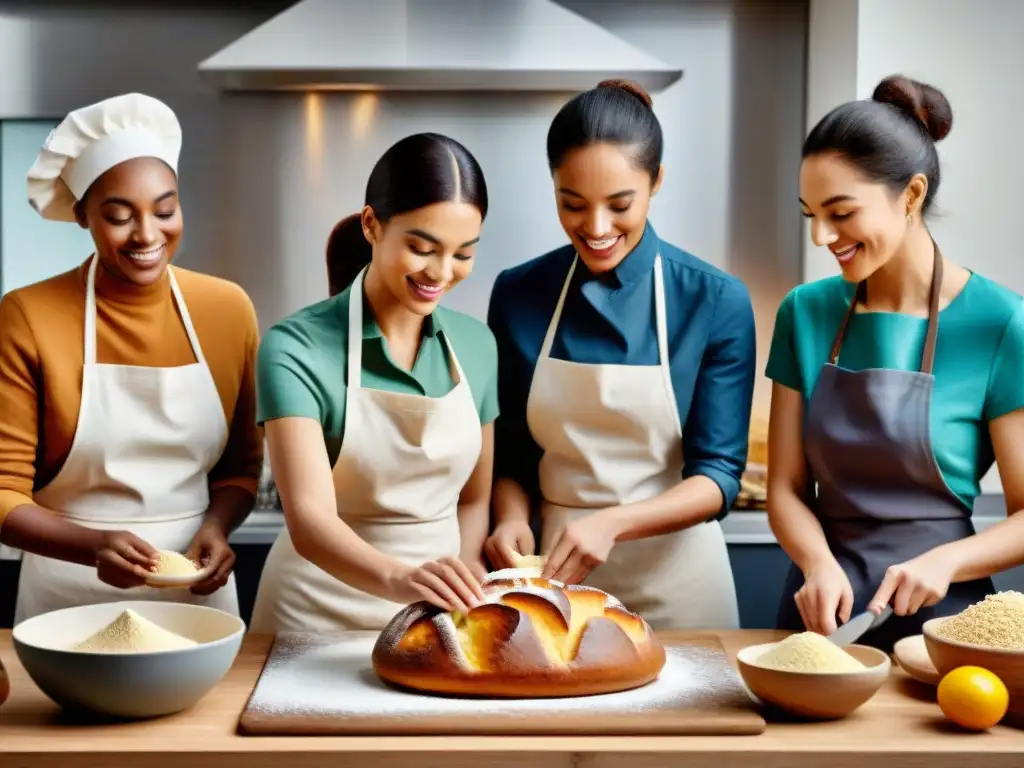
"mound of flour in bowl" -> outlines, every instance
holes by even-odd
[[[184,576],[194,574],[199,570],[195,563],[179,553],[162,549],[159,553],[159,558],[154,572],[158,574],[172,576]]]
[[[148,620],[131,610],[125,610],[109,625],[73,647],[75,651],[99,653],[138,653],[155,652],[181,649],[198,645],[196,641],[181,636],[167,630]]]
[[[755,662],[757,666],[783,671],[815,673],[852,673],[865,670],[864,665],[842,648],[834,644],[823,636],[813,632],[802,632],[788,637],[760,656]]]

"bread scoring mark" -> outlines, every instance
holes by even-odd
[[[440,612],[435,618],[445,649],[461,668],[471,671],[483,671],[490,664],[476,652],[479,644],[474,632],[490,629],[491,621],[474,614],[484,606],[499,604],[508,606],[531,618],[530,628],[548,663],[553,667],[568,667],[577,661],[582,640],[592,621],[598,619],[607,620],[612,626],[600,630],[600,635],[621,646],[619,641],[646,642],[648,633],[646,623],[638,616],[626,610],[621,602],[602,590],[581,585],[565,586],[547,579],[518,578],[494,578],[484,584],[484,603],[463,616]]]
[[[605,598],[607,607],[612,607],[626,610],[623,603],[613,596],[603,591],[596,588],[580,584],[566,586],[565,589],[568,592],[585,592],[602,594]]]
[[[377,645],[393,648],[399,645],[401,641],[412,625],[418,620],[427,616],[432,609],[431,604],[421,601],[407,606],[398,612],[394,618],[383,628]]]
[[[459,668],[471,672],[475,669],[464,650],[459,631],[451,614],[446,612],[441,612],[433,617],[433,623],[437,630],[443,647],[449,654]]]

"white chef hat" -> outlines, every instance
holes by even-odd
[[[161,101],[143,94],[132,93],[111,98],[73,111],[50,133],[28,174],[28,194],[30,205],[46,219],[74,221],[73,204],[82,198],[92,183],[109,169],[123,162],[140,157],[155,157],[165,162],[176,172],[182,142],[181,129],[175,113]]]

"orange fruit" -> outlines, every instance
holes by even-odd
[[[975,666],[962,666],[948,672],[941,680],[937,689],[937,701],[943,713],[949,720],[966,729],[978,731],[986,730],[999,723],[1007,712],[1009,701],[1008,691],[1001,679],[988,670]]]

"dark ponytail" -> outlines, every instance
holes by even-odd
[[[354,281],[360,270],[371,261],[372,247],[363,234],[360,214],[356,213],[346,217],[336,224],[329,236],[326,251],[326,257],[330,296],[334,296],[341,292]]]
[[[486,184],[482,170],[475,158],[462,144],[451,138],[437,133],[419,133],[402,139],[390,147],[374,166],[366,186],[365,205],[372,209],[377,220],[384,226],[393,217],[442,202],[463,202],[474,206],[480,211],[482,219],[486,218],[488,203]],[[334,228],[328,240],[326,256],[330,295],[336,295],[350,286],[362,269],[371,262],[372,247],[363,234],[360,212],[341,220]]]

